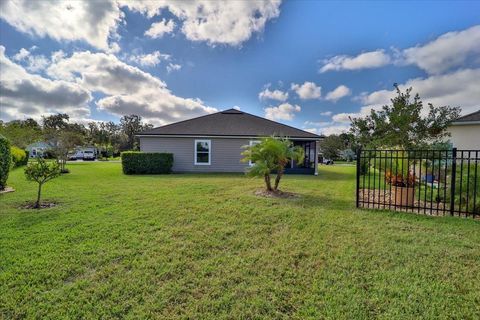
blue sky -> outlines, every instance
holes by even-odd
[[[393,83],[414,87],[428,103],[461,106],[466,114],[480,107],[480,2],[348,2],[294,1],[230,2],[194,1],[190,3],[172,2],[124,2],[111,0],[102,3],[67,1],[56,3],[25,1],[9,1],[0,3],[0,56],[2,69],[0,75],[0,119],[5,120],[30,117],[38,118],[44,114],[67,111],[77,121],[108,120],[117,121],[122,114],[133,113],[141,115],[149,122],[160,125],[232,107],[314,132],[329,134],[347,130],[349,116],[359,116],[390,101]]]

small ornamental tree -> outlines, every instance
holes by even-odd
[[[1,135],[0,136],[0,190],[4,190],[8,177],[11,165],[11,150],[10,143],[8,139]]]
[[[43,184],[57,177],[61,174],[61,170],[60,165],[56,162],[52,162],[48,163],[42,158],[38,157],[35,162],[29,164],[25,170],[25,174],[28,181],[34,181],[38,183],[38,188],[37,199],[34,208],[40,208],[40,204],[41,192]]]
[[[278,187],[281,179],[284,173],[285,167],[290,161],[302,162],[304,158],[304,151],[301,147],[293,146],[293,143],[289,140],[285,138],[268,137],[263,139],[258,143],[243,147],[247,149],[241,154],[245,157],[241,160],[244,162],[251,162],[252,164],[247,173],[249,176],[263,177],[264,179],[267,191],[274,192],[278,191]],[[272,188],[271,177],[272,172],[276,172],[275,182]]]

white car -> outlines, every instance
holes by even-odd
[[[333,160],[325,158],[322,160],[323,165],[324,164],[327,165],[332,165],[334,164]]]
[[[84,150],[83,153],[83,159],[84,161],[91,160],[95,160],[96,157],[94,151],[92,150]]]

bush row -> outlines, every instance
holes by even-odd
[[[173,165],[173,154],[169,153],[149,153],[130,151],[122,152],[121,156],[122,166],[124,174],[159,174],[170,173]]]
[[[25,151],[15,146],[11,146],[11,151],[12,165],[13,167],[17,167],[25,165],[28,163],[28,151]]]

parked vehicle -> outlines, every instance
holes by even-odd
[[[92,148],[88,148],[83,150],[83,160],[86,161],[90,160],[91,161],[95,160],[96,158],[95,150]]]
[[[323,164],[328,165],[333,165],[334,163],[335,162],[331,159],[324,158],[322,161]]]

